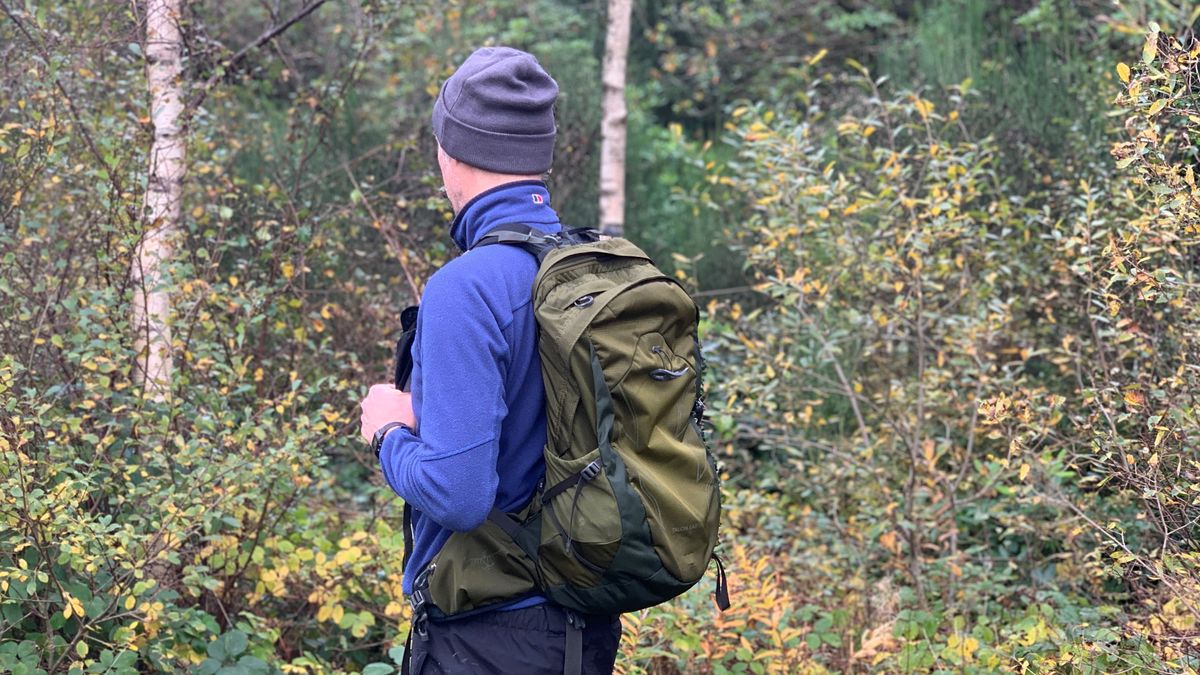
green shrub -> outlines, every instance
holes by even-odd
[[[904,645],[885,659],[902,669],[1029,667],[1195,667],[1173,639],[1188,639],[1197,616],[1195,550],[1195,453],[1181,440],[1192,436],[1192,398],[1197,390],[1185,363],[1194,349],[1193,219],[1190,144],[1158,125],[1187,125],[1192,104],[1181,77],[1196,57],[1177,50],[1150,59],[1130,102],[1135,140],[1115,146],[1120,168],[1141,161],[1138,177],[1109,172],[1106,189],[1087,181],[1063,181],[1037,193],[1014,193],[1002,174],[996,139],[972,137],[969,117],[979,105],[972,92],[954,87],[947,110],[913,92],[880,93],[865,71],[858,82],[868,97],[853,113],[827,118],[818,104],[796,119],[760,108],[739,108],[733,142],[741,151],[727,173],[757,213],[738,237],[766,304],[751,310],[734,303],[716,308],[710,319],[723,341],[712,362],[723,392],[713,406],[733,481],[781,491],[827,515],[841,537],[858,543],[858,560],[870,582],[890,578],[903,588],[894,636]],[[865,645],[873,625],[856,629]],[[1129,603],[1129,592],[1154,601]]]

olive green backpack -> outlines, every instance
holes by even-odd
[[[702,362],[697,337],[698,308],[678,283],[658,270],[638,247],[621,238],[599,240],[594,230],[579,229],[548,236],[525,226],[503,226],[490,232],[478,245],[515,244],[538,256],[540,264],[533,291],[547,409],[546,474],[528,506],[518,513],[492,512],[483,526],[467,533],[454,533],[415,582],[412,601],[419,620],[445,618],[483,610],[496,604],[540,594],[571,611],[587,614],[614,614],[649,607],[677,596],[699,581],[714,558],[720,515],[720,490],[715,465],[702,434]],[[728,608],[727,582],[718,559],[717,604]]]

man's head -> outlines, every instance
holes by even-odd
[[[515,180],[537,177],[551,168],[556,130],[553,109],[558,90],[557,84],[529,53],[506,47],[488,47],[475,51],[443,85],[435,103],[432,117],[434,132],[439,144],[438,160],[447,194],[456,213],[474,196],[491,187]]]

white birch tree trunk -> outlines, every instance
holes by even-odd
[[[146,0],[146,36],[143,50],[147,63],[147,79],[151,102],[151,117],[154,129],[149,161],[149,174],[143,209],[144,234],[137,251],[132,273],[134,285],[134,327],[138,352],[138,369],[145,391],[156,400],[163,400],[168,395],[173,366],[171,334],[169,323],[171,304],[170,290],[164,285],[165,269],[173,257],[173,247],[181,227],[183,181],[186,169],[185,161],[186,141],[182,127],[185,102],[182,61],[183,45],[180,23],[185,0]]]
[[[600,174],[600,224],[602,233],[622,237],[624,229],[626,143],[627,110],[625,96],[627,57],[629,43],[632,0],[609,0],[605,51],[602,69],[603,94],[601,131],[602,135]]]

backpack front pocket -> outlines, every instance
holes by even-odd
[[[615,555],[621,539],[621,521],[616,500],[598,447],[581,457],[570,459],[554,456],[546,456],[546,486],[542,496],[542,540],[540,560],[547,584],[553,585],[567,581],[574,584],[587,585],[596,581]]]

